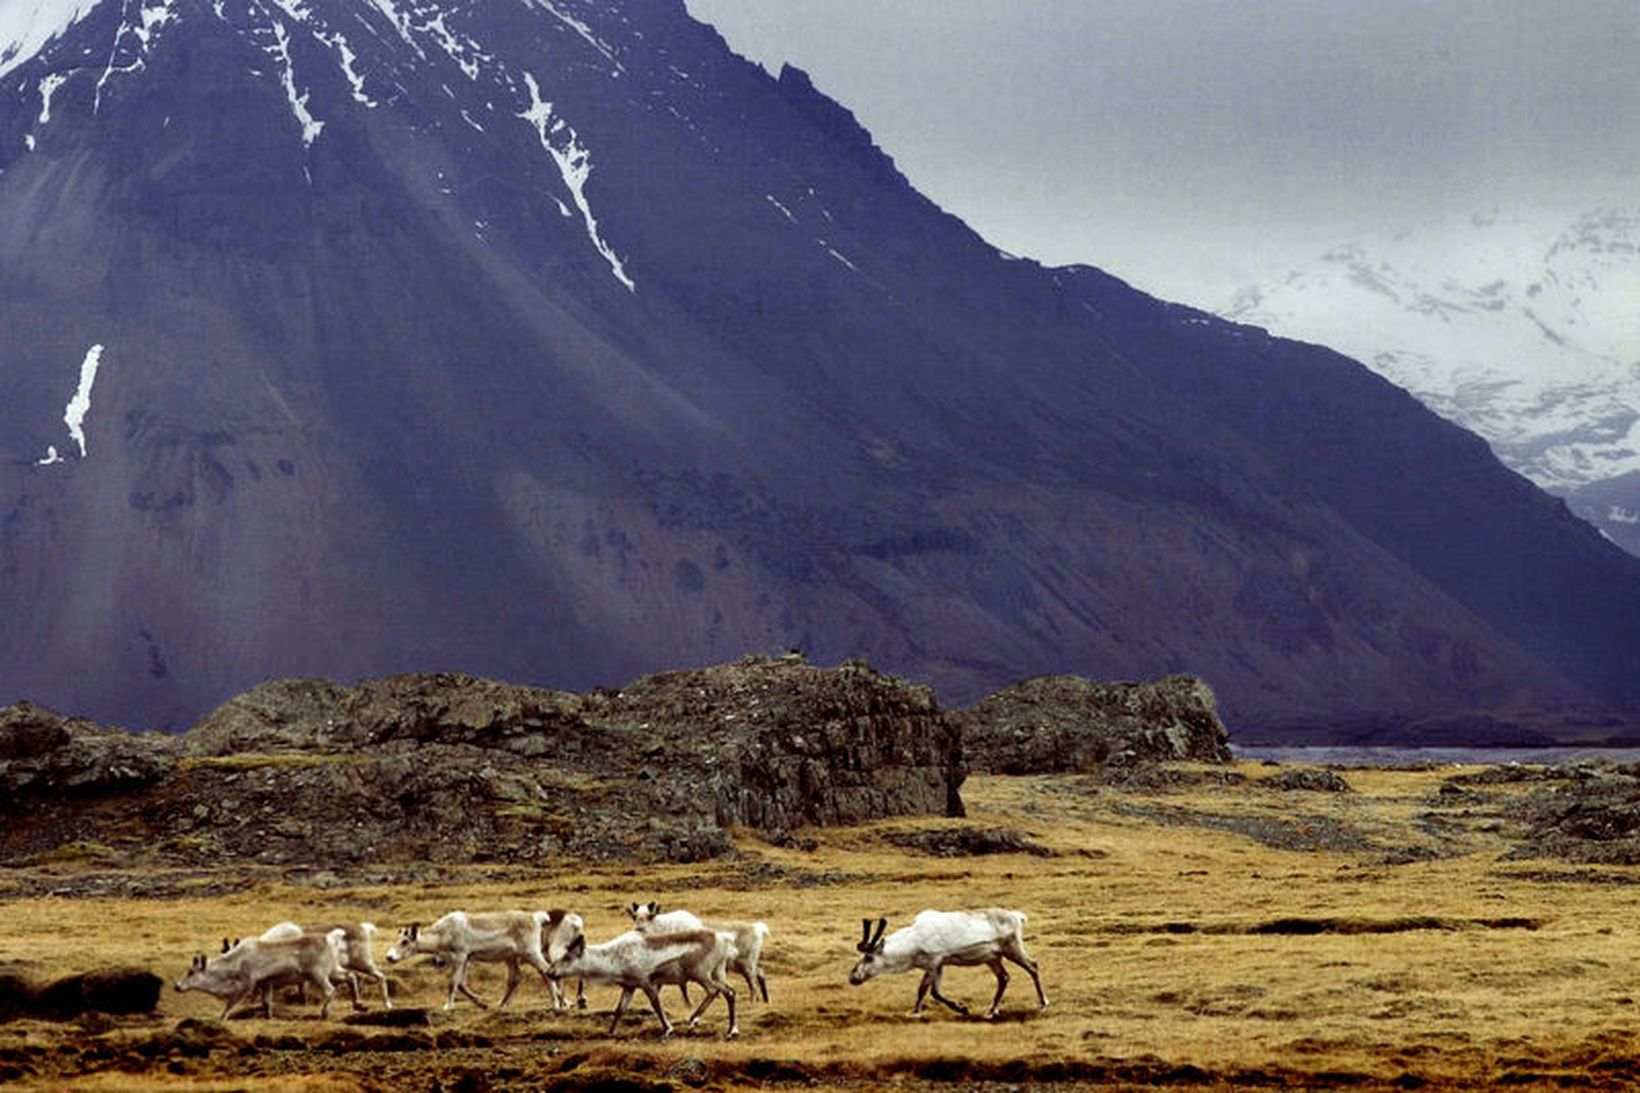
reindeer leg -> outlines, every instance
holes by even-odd
[[[645,984],[644,990],[661,1024],[661,1039],[669,1038],[675,1028],[663,1009],[659,989],[650,984]]]
[[[988,964],[997,979],[997,989],[990,1007],[986,1015],[987,1019],[993,1019],[997,1016],[1002,998],[1009,980],[1009,976],[1000,956]]]
[[[587,1008],[587,1002],[584,991],[584,979],[578,979],[577,985],[576,1007],[583,1010]]]
[[[1022,967],[1032,979],[1039,1002],[1039,1008],[1048,1008],[1049,1002],[1040,979],[1038,964],[1027,955],[1022,944],[1016,938],[1012,944],[1003,949],[1002,956]]]
[[[315,973],[311,979],[321,991],[322,1002],[319,1014],[321,1020],[328,1019],[328,1014],[335,992],[335,988],[328,977]]]
[[[377,969],[373,974],[375,979],[379,982],[381,989],[383,999],[384,1009],[392,1010],[392,1003],[389,991],[387,975]]]
[[[767,988],[766,979],[759,967],[756,973],[756,978],[763,1002],[766,1004],[769,1002],[769,996]]]
[[[219,1018],[220,1021],[227,1021],[235,1007],[254,994],[255,987],[251,986],[234,995],[229,997]]]
[[[624,987],[620,998],[615,1009],[609,1032],[610,1036],[616,1034],[621,1020],[625,1013],[635,989],[631,987]]]
[[[940,983],[943,972],[943,966],[937,966],[929,972],[932,979],[930,986],[930,992],[936,1000],[959,1014],[966,1016],[970,1012],[965,1004],[951,1000],[943,995],[940,990]]]
[[[720,972],[717,985],[719,992],[725,995],[728,1009],[729,1021],[729,1027],[724,1039],[733,1039],[739,1036],[736,992],[722,977]]]
[[[498,1008],[504,1007],[513,995],[522,977],[521,969],[518,960],[507,960],[507,980],[503,994],[498,1004]]]
[[[525,957],[535,969],[548,989],[552,1002],[555,1011],[566,1009],[567,1005],[561,984],[550,976],[550,968],[543,955],[539,951],[527,952]]]
[[[454,958],[455,968],[452,980],[450,993],[445,1006],[446,1011],[453,1008],[457,990],[481,1008],[489,1008],[488,1004],[468,987],[466,980],[469,967],[469,956],[464,953]]]
[[[692,1029],[697,1025],[701,1017],[718,995],[719,991],[709,981],[702,984],[708,992],[700,1004],[695,1008],[686,1022],[688,1027]]]
[[[931,987],[935,971],[929,968],[925,973],[919,984],[914,1005],[908,1016],[917,1017],[922,1017],[926,997]]]

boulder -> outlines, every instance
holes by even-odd
[[[1180,675],[1152,682],[1100,682],[1074,676],[1035,677],[999,691],[957,714],[963,733],[963,748],[971,769],[993,773],[1020,774],[1096,771],[1109,762],[1122,766],[1171,760],[1229,762],[1228,732],[1218,717],[1215,696],[1205,681]]]
[[[125,1015],[151,1013],[156,1007],[164,984],[160,977],[146,970],[127,968],[112,968],[68,975],[41,986],[15,974],[0,975],[0,1021],[29,1017],[57,1021],[70,1021],[89,1013]]]

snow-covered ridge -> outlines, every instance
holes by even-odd
[[[59,36],[104,0],[3,0],[0,4],[0,76],[33,58],[53,39]]]
[[[58,90],[78,73],[95,82],[91,113],[105,115],[122,80],[139,78],[162,39],[186,18],[221,24],[261,50],[269,60],[250,69],[252,76],[278,85],[289,108],[291,136],[308,152],[326,137],[327,126],[350,110],[389,108],[429,89],[440,89],[441,99],[412,103],[420,125],[442,126],[445,114],[473,132],[495,140],[520,140],[514,117],[526,120],[554,164],[556,179],[539,199],[584,224],[586,237],[621,285],[634,292],[637,285],[595,213],[588,185],[594,169],[593,149],[547,88],[567,73],[580,80],[588,71],[625,86],[630,75],[616,45],[599,33],[605,24],[624,20],[617,11],[580,0],[519,0],[536,25],[524,41],[487,41],[482,6],[450,0],[209,0],[200,12],[178,0],[0,0],[0,43],[6,43],[8,67],[25,62],[100,3],[114,5],[118,19],[99,23],[96,39],[76,44],[70,64],[48,54],[39,73],[16,87],[19,94],[38,99],[38,126],[47,125],[65,109]],[[519,58],[528,56],[548,66],[527,74]],[[35,151],[37,130],[21,134],[27,149]]]
[[[1550,218],[1478,216],[1464,223],[1342,246],[1279,280],[1243,289],[1221,314],[1283,335],[1337,347],[1413,393],[1434,410],[1486,437],[1504,462],[1548,488],[1567,489],[1640,469],[1640,251],[1640,214],[1625,209]]]

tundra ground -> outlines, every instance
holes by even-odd
[[[1508,802],[1523,786],[1441,791],[1452,770],[1346,771],[1355,792],[1276,790],[1262,784],[1274,769],[1244,762],[1232,769],[1179,768],[1152,789],[1111,789],[1079,777],[970,779],[967,821],[923,820],[804,832],[797,847],[778,848],[744,837],[738,857],[691,866],[563,865],[547,871],[475,866],[432,873],[407,865],[349,877],[323,871],[323,847],[314,847],[316,872],[256,873],[237,868],[166,873],[83,848],[1,874],[0,969],[40,978],[109,964],[148,967],[173,982],[192,956],[281,920],[368,920],[379,924],[378,959],[399,925],[457,909],[567,907],[581,912],[595,941],[625,928],[624,904],[651,897],[711,917],[766,920],[772,931],[764,957],[773,1002],[742,1001],[742,1039],[725,1043],[723,1008],[664,1043],[638,1005],[617,1036],[605,1035],[615,991],[594,989],[588,1011],[556,1014],[533,971],[506,1011],[483,1011],[464,1001],[443,1015],[444,972],[423,960],[393,967],[394,1024],[353,1024],[341,995],[329,1021],[287,999],[270,1022],[254,1017],[218,1024],[216,1000],[169,990],[154,1018],[0,1024],[0,1081],[56,1090],[338,1090],[731,1087],[970,1088],[1052,1082],[1085,1087],[1260,1088],[1632,1087],[1640,1078],[1636,893],[1640,870],[1523,860]],[[1026,975],[1015,973],[997,1022],[938,1009],[911,1019],[915,975],[847,985],[862,918],[886,915],[894,929],[922,907],[1021,908],[1052,1005],[1039,1012]],[[949,971],[944,991],[983,1012],[994,982],[984,967]],[[478,966],[471,981],[484,998],[499,997],[501,970]],[[675,1018],[686,1012],[670,988],[665,999]]]

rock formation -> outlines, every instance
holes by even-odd
[[[1219,719],[1213,692],[1202,680],[1177,675],[1156,682],[1104,683],[1073,676],[1035,677],[999,691],[959,714],[968,764],[976,771],[1013,774],[1091,771],[1110,763],[1125,766],[1138,762],[1187,759],[1226,763],[1230,758],[1227,730]]]
[[[960,815],[963,764],[959,730],[926,688],[880,674],[859,662],[824,671],[792,655],[646,677],[623,690],[573,694],[454,675],[401,676],[348,687],[313,679],[269,682],[229,701],[182,737],[132,736],[21,704],[0,713],[0,814],[6,821],[0,855],[16,859],[76,845],[89,855],[129,847],[171,858],[239,858],[266,863],[527,860],[560,854],[595,859],[698,860],[730,851],[729,827],[745,826],[777,840],[803,825],[851,823],[897,815]]]

